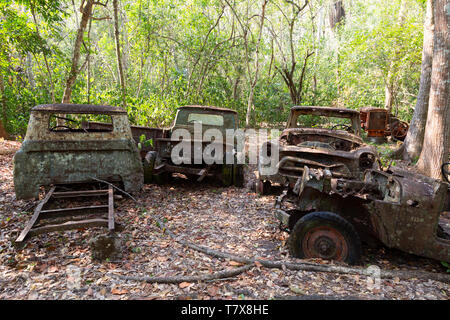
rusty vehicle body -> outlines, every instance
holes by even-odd
[[[405,139],[409,126],[406,122],[400,120],[392,115],[389,115],[387,110],[382,108],[368,107],[364,107],[360,109],[361,126],[367,133],[367,138],[371,141],[376,143],[380,143],[385,142],[387,136],[392,136],[394,139],[402,141]]]
[[[366,171],[362,180],[337,178],[333,177],[330,171],[305,167],[303,174],[298,180],[294,188],[286,191],[277,198],[275,215],[280,221],[282,227],[290,232],[288,242],[289,250],[293,256],[310,258],[315,257],[357,263],[361,254],[361,240],[371,244],[375,239],[390,248],[396,248],[409,253],[442,261],[450,262],[450,185],[445,182],[396,168],[386,171],[370,169]]]
[[[239,121],[237,112],[231,109],[208,106],[193,105],[189,105],[178,108],[173,124],[170,128],[154,128],[139,126],[131,126],[131,131],[136,144],[140,145],[141,158],[143,158],[145,182],[148,183],[152,182],[163,183],[169,179],[173,173],[182,174],[189,178],[193,178],[199,182],[208,177],[218,178],[224,186],[234,185],[239,186],[243,186],[243,165],[235,163],[231,164],[222,163],[206,164],[205,162],[195,163],[194,155],[202,154],[205,147],[216,143],[209,140],[203,140],[203,135],[206,130],[211,129],[216,129],[220,131],[225,139],[227,130],[234,130],[238,129]],[[191,164],[177,164],[173,163],[171,156],[173,148],[182,141],[191,145],[192,150],[191,155]],[[218,122],[214,124],[202,123],[202,128],[201,137],[194,137],[194,124],[197,120],[189,120],[190,118],[201,117],[204,115],[214,117]],[[185,129],[190,133],[191,139],[185,141],[181,139],[173,137],[172,134],[176,129]],[[236,144],[227,145],[224,140],[223,145],[224,155],[227,149],[234,154],[236,150]],[[109,125],[93,122],[87,124],[89,128],[104,128]],[[151,141],[151,144],[142,143],[142,141]]]
[[[287,123],[286,127],[279,137],[279,147],[269,142],[261,146],[258,167],[259,178],[256,187],[258,192],[263,193],[274,182],[283,185],[287,183],[293,184],[301,176],[305,165],[311,168],[329,169],[333,177],[346,178],[359,178],[366,169],[378,168],[378,156],[375,148],[364,143],[361,137],[359,111],[348,109],[310,106],[297,106],[292,108]],[[333,118],[340,120],[347,121],[347,123],[330,124],[331,128],[317,128],[299,123],[299,116],[322,117],[326,119]],[[264,163],[269,163],[264,157],[270,157],[271,149],[278,147],[280,160],[277,166],[277,173],[269,175],[265,173]]]
[[[93,178],[122,183],[126,192],[134,192],[140,190],[143,183],[143,169],[138,150],[133,139],[126,111],[118,107],[108,106],[65,104],[52,104],[48,105],[39,105],[32,108],[26,135],[20,150],[14,155],[14,185],[17,199],[37,198],[40,186],[90,182]],[[86,128],[83,124],[88,117],[106,117],[110,123],[109,128],[103,129]]]

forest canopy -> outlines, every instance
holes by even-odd
[[[377,0],[346,0],[340,1],[318,0],[192,0],[188,1],[170,0],[70,0],[3,0],[0,4],[0,74],[1,120],[10,134],[20,138],[25,133],[30,109],[36,105],[68,100],[73,103],[118,105],[126,108],[133,124],[151,126],[166,126],[172,122],[177,107],[189,104],[200,104],[231,108],[238,111],[243,124],[254,126],[284,122],[292,105],[313,105],[336,106],[357,109],[366,106],[388,108],[402,120],[411,121],[419,88],[425,7],[425,1]],[[69,79],[73,80],[67,93]],[[79,59],[74,63],[77,50]]]

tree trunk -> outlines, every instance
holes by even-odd
[[[82,6],[85,1],[86,3],[82,9],[82,15],[80,24],[77,33],[76,39],[74,45],[71,69],[67,78],[62,101],[64,103],[70,103],[71,99],[72,88],[75,82],[79,72],[78,66],[80,58],[80,50],[83,38],[84,33],[86,29],[87,24],[91,16],[94,0],[87,0],[82,2]]]
[[[396,93],[395,92],[395,79],[394,81],[395,74],[394,65],[394,61],[391,61],[390,64],[387,76],[385,83],[385,107],[388,111],[388,114],[391,114],[393,104]],[[406,0],[402,0],[400,4],[400,8],[398,18],[398,26],[402,26],[404,23],[406,12]],[[394,60],[399,59],[398,55],[394,55]]]
[[[114,31],[115,35],[116,53],[117,62],[119,74],[120,84],[122,92],[122,98],[123,108],[127,109],[126,108],[126,88],[123,69],[121,54],[120,49],[119,27],[118,24],[118,0],[113,0],[114,14]]]
[[[441,167],[443,163],[448,161],[448,157],[450,145],[450,85],[450,36],[449,32],[450,20],[450,0],[436,0],[434,10],[435,27],[434,38],[434,48],[432,66],[430,97],[422,151],[417,166],[420,172],[433,178],[442,179]]]
[[[419,91],[415,108],[408,132],[403,145],[403,159],[408,160],[413,160],[419,158],[422,148],[424,137],[426,120],[427,120],[428,105],[430,96],[431,79],[433,52],[434,27],[433,8],[433,0],[428,0],[427,3],[426,20],[424,26],[424,33],[422,59],[420,83]]]
[[[331,29],[333,29],[340,23],[345,19],[345,12],[342,0],[337,0],[339,1],[336,1],[330,5],[329,20]]]
[[[268,0],[264,0],[261,9],[261,14],[260,19],[258,39],[256,44],[255,59],[255,65],[254,76],[253,81],[251,76],[249,62],[247,58],[248,73],[250,85],[250,90],[248,100],[247,110],[246,117],[246,126],[249,126],[252,113],[252,110],[254,110],[253,102],[254,96],[254,90],[256,86],[258,81],[259,67],[259,53],[261,44],[262,32],[265,20],[265,10]]]
[[[3,76],[0,72],[0,94],[1,96],[0,100],[2,108],[2,119],[0,122],[0,138],[4,138],[7,139],[8,135],[6,131],[5,126],[7,122],[7,109],[5,93],[5,89],[3,80]]]
[[[47,72],[49,77],[48,81],[50,85],[50,91],[52,103],[56,103],[55,96],[55,92],[54,85],[52,77],[52,73],[45,52],[43,52],[43,56],[46,67]],[[40,33],[38,23],[33,4],[31,7],[31,11],[33,19],[35,26],[36,34],[40,39]]]

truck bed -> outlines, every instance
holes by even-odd
[[[167,138],[169,135],[169,129],[159,128],[154,128],[142,126],[130,126],[133,138],[137,145],[141,140],[141,136],[144,135],[146,140],[152,140],[152,144],[146,144],[142,143],[140,151],[141,157],[145,157],[145,154],[149,151],[155,150],[155,143],[156,139],[161,138]],[[109,123],[95,122],[86,122],[82,124],[84,129],[91,129],[99,130],[109,128],[113,125]]]

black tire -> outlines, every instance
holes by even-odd
[[[329,260],[342,261],[351,264],[355,264],[359,263],[361,256],[361,241],[355,229],[347,220],[336,214],[329,212],[312,212],[302,217],[294,226],[289,237],[288,242],[289,251],[292,256],[299,258],[320,258]]]
[[[240,188],[244,186],[244,166],[241,164],[236,164],[234,165],[233,166],[234,174],[233,179],[234,177],[234,182],[233,182],[236,187],[240,187]]]
[[[153,171],[157,155],[157,151],[149,151],[143,160],[144,179],[144,183],[149,183],[153,182]]]
[[[256,180],[255,185],[256,193],[260,195],[266,195],[270,193],[271,186],[271,182],[269,181]]]
[[[233,165],[227,165],[223,164],[221,170],[221,178],[222,186],[224,187],[228,187],[232,185],[233,183]]]
[[[154,182],[159,185],[162,185],[170,181],[171,177],[172,177],[171,173],[167,172],[161,172],[157,174],[154,174],[152,179],[153,179]]]

